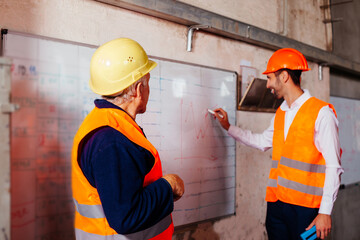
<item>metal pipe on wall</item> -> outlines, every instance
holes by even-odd
[[[191,26],[188,28],[187,39],[187,51],[190,52],[191,52],[192,48],[192,44],[193,36],[194,31],[197,30],[207,28],[209,28],[209,26],[205,25],[193,25],[195,26]]]
[[[288,7],[288,0],[283,0],[283,26],[282,26],[283,28],[279,33],[284,36],[287,36],[287,27],[288,17],[287,13]]]

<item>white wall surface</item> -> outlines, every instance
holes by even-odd
[[[158,57],[192,63],[239,72],[241,63],[245,61],[258,69],[260,73],[266,68],[266,62],[273,52],[255,46],[202,32],[198,30],[194,35],[192,52],[186,52],[186,41],[187,27],[89,0],[0,0],[0,27],[16,31],[89,44],[99,45],[109,40],[120,37],[128,37],[138,41],[150,55]],[[207,222],[181,230],[173,239],[267,239],[264,225],[266,210],[266,204],[264,200],[266,183],[271,163],[270,158],[271,150],[265,153],[238,145],[237,150],[236,181],[236,215],[212,222]],[[260,0],[246,1],[230,1],[226,4],[221,1],[191,1],[200,7],[229,16],[248,23],[276,32],[281,28],[282,20],[280,16],[282,1],[264,1]],[[317,47],[326,48],[327,42],[323,28],[317,23],[322,20],[318,11],[320,1],[308,0],[301,1],[289,0],[289,8],[300,8],[289,12],[293,17],[288,32],[289,36]],[[318,81],[317,64],[309,63],[312,70],[303,74],[303,86],[309,89],[312,94],[326,101],[329,97],[329,79],[328,68],[324,73],[324,80]],[[265,113],[237,112],[237,125],[259,132],[267,128],[273,114]],[[302,15],[294,14],[301,9],[307,14]]]

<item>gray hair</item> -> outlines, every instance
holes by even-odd
[[[119,92],[114,95],[110,96],[102,96],[102,98],[108,101],[118,105],[123,103],[130,102],[133,96],[135,96],[136,92],[136,86],[140,83],[141,83],[145,86],[149,85],[148,84],[147,79],[145,74],[144,76],[131,85],[125,89]]]

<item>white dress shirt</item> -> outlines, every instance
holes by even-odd
[[[322,153],[326,163],[325,179],[321,204],[320,206],[319,213],[331,215],[334,203],[336,199],[340,183],[340,176],[343,172],[340,161],[340,146],[338,132],[338,121],[333,111],[329,106],[325,106],[320,110],[315,123],[315,128],[314,141],[318,151]],[[272,146],[274,129],[274,116],[269,127],[261,134],[255,134],[248,130],[244,130],[235,126],[231,126],[228,130],[229,135],[244,145],[256,148],[265,151],[273,147]],[[285,117],[284,134],[285,140],[287,136],[289,128],[299,109],[311,96],[308,90],[305,89],[303,94],[289,107],[285,100],[280,106],[281,110],[285,111]]]

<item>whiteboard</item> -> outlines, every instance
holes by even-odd
[[[330,97],[330,103],[334,105],[338,117],[339,123],[339,134],[340,144],[343,151],[341,159],[342,167],[344,168],[344,172],[341,178],[341,183],[346,185],[349,184],[360,182],[360,100],[349,99],[345,98],[337,97]]]
[[[11,143],[12,223],[12,239],[40,239],[60,235],[65,239],[71,239],[73,235],[73,208],[70,179],[71,169],[70,157],[73,137],[82,121],[94,106],[92,101],[100,96],[91,92],[88,86],[90,60],[95,48],[77,44],[12,33],[5,36],[4,54],[13,59],[11,101],[20,105],[20,109],[11,115]],[[207,112],[208,108],[222,107],[228,111],[230,122],[235,124],[236,82],[236,73],[153,58],[159,65],[151,72],[150,87],[150,96],[146,113],[138,116],[136,120],[143,129],[147,137],[158,150],[162,161],[164,174],[175,173],[184,179],[186,189],[183,198],[176,202],[173,217],[175,227],[235,213],[235,142]]]

